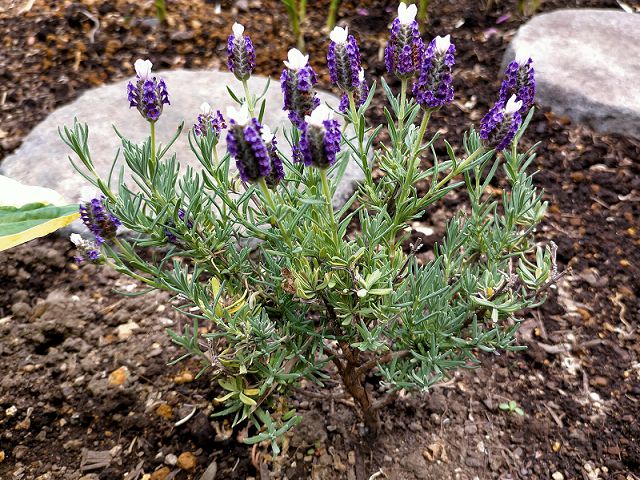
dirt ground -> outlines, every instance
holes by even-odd
[[[336,384],[331,392],[335,398],[322,400],[313,386],[301,385],[291,402],[305,417],[286,443],[285,453],[274,463],[268,461],[266,448],[245,446],[241,441],[247,431],[230,429],[228,419],[209,418],[217,388],[209,377],[193,380],[198,366],[188,363],[166,366],[179,353],[163,330],[183,323],[168,295],[158,292],[140,297],[124,297],[116,291],[134,292],[139,286],[104,267],[74,265],[69,240],[51,236],[0,254],[0,479],[6,479],[268,479],[584,479],[638,480],[640,473],[640,397],[639,286],[640,142],[619,136],[596,134],[588,128],[543,111],[536,113],[524,143],[542,142],[535,166],[550,209],[539,236],[558,243],[560,268],[571,268],[542,308],[527,314],[518,337],[526,352],[484,357],[481,368],[464,373],[420,396],[402,397],[384,412],[384,431],[374,443],[360,436],[360,420]],[[168,27],[154,21],[152,1],[4,1],[0,1],[0,160],[17,147],[24,136],[53,109],[76,98],[85,89],[130,76],[134,58],[150,56],[158,68],[224,68],[226,38],[235,19],[245,24],[258,50],[257,73],[276,76],[293,41],[281,2],[275,0],[171,1]],[[450,31],[458,51],[455,73],[456,101],[445,113],[437,115],[432,124],[453,142],[489,108],[497,91],[502,54],[523,18],[515,14],[515,1],[503,1],[486,13],[476,0],[432,0],[426,37]],[[338,15],[358,36],[369,76],[378,77],[385,71],[381,54],[395,2],[344,1]],[[318,1],[309,12],[306,41],[323,88],[331,88],[324,64],[326,33],[322,31],[328,1]],[[445,220],[461,203],[454,195],[413,226],[428,247],[440,238]],[[616,0],[546,0],[541,11],[571,6],[619,8]],[[498,404],[513,400],[525,411],[524,417],[501,410]],[[378,100],[370,117],[374,123],[381,118],[383,102]]]

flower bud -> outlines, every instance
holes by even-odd
[[[455,63],[454,55],[456,50],[454,45],[450,41],[450,34],[443,37],[438,36],[431,41],[426,50],[418,79],[414,84],[413,89],[413,94],[417,102],[425,109],[436,109],[452,102],[454,94],[451,71],[452,67]]]
[[[162,112],[164,104],[170,104],[165,83],[163,79],[157,80],[155,76],[151,76],[152,63],[148,60],[137,59],[134,65],[137,74],[135,83],[129,82],[127,88],[130,107],[136,107],[143,117],[150,122],[154,122],[158,120]]]
[[[329,108],[324,105],[319,105],[312,113],[311,115],[306,117],[306,122],[303,128],[299,146],[299,152],[306,166],[314,166],[322,169],[327,168],[334,164],[336,160],[336,155],[340,149],[340,139],[341,137],[339,123],[333,119],[333,113]]]
[[[481,121],[480,137],[485,147],[489,148],[493,148],[498,152],[502,151],[510,144],[518,130],[522,122],[522,118],[519,112],[522,107],[522,101],[516,100],[516,96],[512,95],[506,104],[499,100],[490,111],[485,115]]]
[[[424,49],[424,44],[421,38],[417,21],[415,19],[417,12],[417,7],[413,4],[408,6],[401,2],[398,8],[398,16],[392,23],[390,40],[385,50],[385,63],[388,72],[394,74],[401,79],[409,78],[418,72],[421,66]]]
[[[284,98],[284,110],[288,111],[288,117],[292,123],[301,129],[304,123],[305,116],[310,115],[313,110],[318,106],[320,102],[313,87],[317,82],[316,74],[308,62],[308,55],[303,55],[298,49],[291,49],[288,53],[288,61],[284,62],[286,67],[283,71],[281,77],[281,86]]]
[[[170,220],[169,226],[164,228],[165,235],[169,241],[174,244],[180,244],[179,240],[173,232],[176,226],[174,222]],[[179,220],[185,224],[188,229],[193,229],[193,224],[190,219],[186,219],[186,212],[182,208],[178,208],[178,216]]]
[[[193,129],[196,136],[202,136],[206,135],[209,128],[212,130],[216,137],[219,137],[221,132],[226,126],[223,116],[219,110],[214,113],[210,105],[206,102],[201,104],[201,112],[197,119],[197,123],[193,124]]]
[[[227,52],[228,56],[227,65],[230,71],[233,72],[237,79],[241,81],[246,81],[251,75],[255,67],[255,51],[252,43],[249,37],[244,34],[244,26],[235,22],[232,28],[233,34],[229,36],[227,43]]]
[[[117,229],[121,224],[120,220],[110,213],[106,208],[104,203],[105,197],[101,196],[100,198],[94,198],[89,201],[80,204],[79,209],[81,219],[85,225],[95,236],[98,246],[108,240],[113,240],[117,234]]]
[[[250,117],[247,105],[243,104],[240,110],[231,107],[226,111],[230,124],[227,135],[227,150],[235,159],[242,181],[254,183],[271,174],[271,159],[267,147],[260,134],[262,127],[258,120]]]
[[[358,76],[358,84],[353,91],[354,102],[356,107],[357,108],[364,104],[369,94],[369,88],[365,80],[364,74],[364,70],[360,69]],[[341,98],[338,110],[345,114],[350,108],[348,95],[346,93],[341,96]]]
[[[330,35],[330,40],[327,58],[329,71],[332,82],[338,85],[342,90],[351,91],[358,87],[359,83],[358,75],[361,69],[360,52],[356,40],[352,35],[348,35],[348,29],[335,26]]]
[[[86,260],[92,263],[98,263],[102,260],[99,248],[97,244],[91,241],[84,239],[78,234],[72,233],[70,236],[70,240],[76,247],[79,253],[74,259],[78,265]]]
[[[532,60],[526,51],[521,50],[516,54],[516,59],[507,66],[499,95],[500,101],[505,102],[513,95],[522,102],[520,113],[524,113],[529,110],[533,104],[536,90],[535,73]]]

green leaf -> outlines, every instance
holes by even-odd
[[[0,206],[0,251],[6,250],[39,237],[42,237],[71,223],[79,217],[78,206],[74,204],[64,206],[46,205],[42,203],[32,203],[19,207],[12,207]]]
[[[257,404],[257,402],[243,393],[244,392],[240,392],[239,395],[239,399],[246,405],[252,406],[256,406]]]

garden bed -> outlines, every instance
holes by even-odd
[[[542,308],[527,315],[519,336],[526,352],[484,357],[480,369],[465,372],[421,396],[400,398],[383,413],[384,430],[375,442],[362,437],[359,418],[337,386],[329,392],[334,398],[319,398],[317,387],[303,384],[291,402],[305,418],[287,441],[286,453],[274,464],[268,461],[266,448],[252,448],[240,443],[246,432],[229,429],[228,420],[207,418],[217,387],[208,376],[194,380],[197,364],[165,365],[179,353],[163,331],[185,321],[172,309],[169,295],[156,293],[141,297],[124,297],[112,291],[137,289],[134,282],[100,266],[75,266],[68,239],[44,238],[0,255],[0,449],[6,457],[0,463],[0,478],[76,479],[93,472],[100,479],[121,479],[126,472],[151,473],[178,456],[181,467],[167,465],[164,473],[177,471],[177,479],[198,478],[213,461],[217,463],[218,478],[270,478],[318,478],[391,478],[395,479],[550,478],[558,471],[566,478],[634,479],[640,469],[640,426],[636,418],[640,400],[639,284],[640,142],[614,135],[600,135],[548,112],[537,112],[523,141],[542,141],[535,164],[550,207],[541,237],[557,242],[560,269],[571,268]],[[283,6],[276,0],[221,2],[221,13],[215,13],[215,1],[170,1],[170,27],[156,26],[150,2],[49,2],[36,0],[28,12],[18,13],[19,7],[0,13],[5,58],[0,59],[0,158],[14,149],[33,126],[55,108],[75,98],[86,88],[131,76],[134,59],[149,56],[158,68],[224,68],[226,38],[234,19],[245,24],[258,51],[257,73],[278,77],[292,40]],[[452,143],[491,106],[498,91],[502,54],[523,19],[515,15],[515,1],[503,2],[487,15],[474,0],[432,1],[427,37],[450,32],[458,51],[454,80],[456,100],[445,113],[435,115],[430,129],[441,129]],[[381,54],[395,2],[344,2],[340,14],[359,38],[368,75],[377,77],[385,72]],[[321,8],[310,8],[306,40],[322,87],[331,88],[325,65],[324,1]],[[429,249],[441,237],[444,222],[464,201],[452,194],[438,211],[430,211],[414,225],[414,238],[420,237]],[[617,1],[545,1],[543,11],[568,6],[617,8]],[[499,404],[514,400],[526,413],[522,416],[500,410]],[[383,103],[379,93],[370,121],[381,119]],[[195,415],[178,427],[174,424],[195,410]],[[500,181],[492,187],[499,195]]]

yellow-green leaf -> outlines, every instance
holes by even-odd
[[[77,205],[58,206],[39,203],[32,203],[20,207],[0,206],[0,252],[50,233],[71,223],[79,217]]]
[[[257,402],[251,398],[245,395],[244,393],[240,392],[239,397],[243,404],[250,406],[253,406],[257,405]]]

